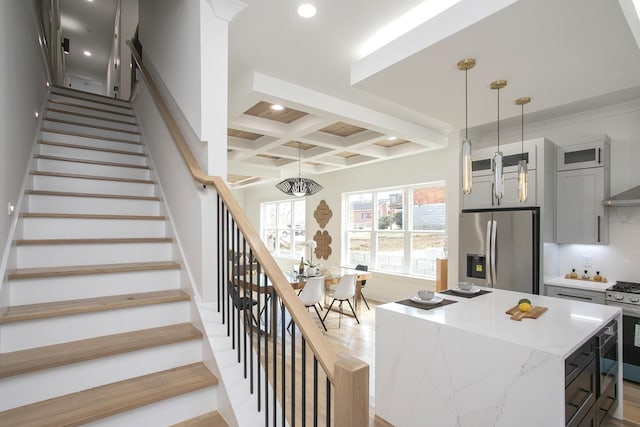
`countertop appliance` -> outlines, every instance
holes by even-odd
[[[460,215],[459,261],[459,281],[474,282],[478,285],[536,294],[539,294],[540,208],[482,210],[463,210]]]
[[[618,281],[606,290],[605,304],[619,307],[622,309],[623,319],[622,331],[623,341],[623,376],[625,379],[640,383],[640,283]]]

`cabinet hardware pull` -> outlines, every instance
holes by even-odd
[[[597,242],[601,242],[601,217],[599,214],[597,217]]]
[[[491,195],[490,193],[492,205],[493,206],[495,205],[494,196],[495,193],[494,188],[495,185],[492,181],[491,188]]]
[[[557,296],[572,298],[587,300],[591,301],[593,299],[592,297],[588,297],[576,295],[567,294],[563,293],[557,293]]]
[[[598,164],[602,163],[601,162],[601,148],[598,148]]]

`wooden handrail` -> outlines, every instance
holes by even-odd
[[[169,109],[131,40],[127,43],[152,97],[176,145],[194,180],[203,185],[213,185],[219,195],[227,207],[264,271],[304,337],[330,381],[335,383],[335,368],[338,359],[336,353],[330,346],[327,340],[307,313],[297,294],[291,286],[284,274],[271,255],[222,178],[205,174],[200,167],[176,121]]]

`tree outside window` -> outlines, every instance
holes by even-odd
[[[271,253],[276,256],[288,256],[293,257],[304,256],[305,228],[305,200],[289,200],[287,201],[273,202],[261,204],[261,236],[265,244]]]

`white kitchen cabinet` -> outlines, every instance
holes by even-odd
[[[572,146],[569,150],[565,148],[559,148],[558,157],[566,158],[567,153],[591,152],[594,156],[585,156],[584,168],[579,168],[580,162],[562,163],[562,169],[557,171],[556,230],[556,243],[608,244],[608,212],[601,203],[609,197],[609,172],[608,163],[609,149],[608,139],[604,139],[599,145],[594,147],[594,143],[584,144],[584,151],[581,146]],[[570,166],[576,169],[565,169]]]
[[[601,304],[605,304],[605,292],[601,291],[589,290],[558,286],[546,284],[546,295],[548,296],[593,303]]]

